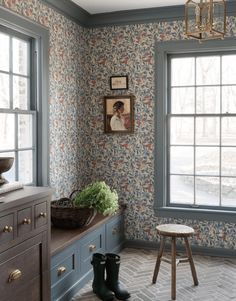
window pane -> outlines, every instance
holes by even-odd
[[[28,80],[25,78],[17,76],[13,76],[13,108],[28,109]]]
[[[186,144],[193,144],[194,140],[194,135],[193,131],[194,127],[194,120],[193,118],[185,117],[172,117],[170,121],[171,125],[170,124],[171,132],[171,136],[170,138],[171,144],[177,144],[181,145]]]
[[[196,147],[196,174],[199,175],[219,175],[219,148],[217,147]]]
[[[15,118],[14,114],[10,114],[0,113],[0,150],[7,150],[14,149],[15,145]]]
[[[170,148],[170,173],[173,174],[192,174],[193,176],[194,168],[194,151],[193,147],[174,147],[174,146]]]
[[[208,113],[220,113],[220,88],[218,87],[198,87],[196,91],[196,103],[197,113],[205,114]]]
[[[222,120],[222,144],[225,145],[236,145],[236,118],[234,117],[223,117]]]
[[[20,148],[32,147],[32,115],[28,115],[24,114],[25,115],[19,115],[18,120],[18,144]]]
[[[192,113],[192,115],[195,111],[194,94],[194,88],[172,88],[171,103],[171,112],[174,114],[183,114]]]
[[[189,57],[191,58],[175,58],[171,60],[171,85],[174,86],[189,86],[194,84],[194,75],[195,71],[194,58]]]
[[[197,68],[196,72],[197,78],[196,77],[197,85],[213,85],[220,84],[220,56],[208,56],[206,57],[198,57],[196,60],[196,68]]]
[[[222,202],[222,206],[232,206],[236,207],[236,178],[222,178],[221,181]]]
[[[5,71],[9,71],[9,36],[5,34],[1,33],[0,34],[0,70]]]
[[[3,174],[3,176],[8,182],[12,182],[16,180],[15,174],[15,158],[14,160],[13,164],[11,168],[11,169]],[[0,157],[12,157],[16,158],[15,157],[15,153],[13,152],[10,152],[6,153],[0,153]]]
[[[199,145],[219,145],[219,130],[220,132],[219,125],[219,118],[215,117],[197,117],[196,120],[196,144]]]
[[[25,184],[27,184],[32,183],[33,179],[32,162],[33,157],[32,156],[32,151],[28,150],[30,151],[23,151],[19,152],[19,181]]]
[[[236,113],[236,86],[228,86],[226,87],[222,87],[222,113]]]
[[[195,189],[196,197],[196,204],[199,205],[218,206],[219,206],[219,178],[217,177],[196,177],[196,191]]]
[[[19,74],[23,75],[27,75],[28,71],[28,45],[25,41],[14,38],[12,39],[13,45],[13,72]]]
[[[236,63],[236,55],[224,55],[226,56],[222,56],[222,83],[225,84],[236,84],[236,71],[235,67]]]
[[[9,75],[1,73],[0,74],[0,108],[8,108],[10,107],[9,90]]]
[[[193,204],[194,200],[194,177],[192,176],[171,176],[170,179],[170,202],[173,203],[192,204]]]
[[[222,147],[222,175],[225,176],[236,176],[236,148],[230,147]]]

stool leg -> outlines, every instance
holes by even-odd
[[[172,237],[171,248],[171,258],[172,256],[171,265],[171,296],[172,300],[175,300],[176,298],[176,237]]]
[[[160,248],[158,254],[155,267],[153,276],[152,283],[155,284],[156,282],[156,281],[159,271],[161,260],[162,255],[163,253],[165,242],[165,237],[162,237],[161,240],[160,244]]]
[[[199,282],[198,281],[198,280],[196,272],[194,263],[192,255],[191,249],[189,245],[188,238],[186,237],[184,237],[186,249],[186,251],[189,261],[191,269],[193,279],[195,287],[196,286],[197,286]]]

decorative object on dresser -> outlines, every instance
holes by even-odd
[[[6,172],[11,169],[12,166],[14,161],[14,157],[0,157],[0,185],[2,185],[8,183],[8,182],[2,175],[2,173]]]

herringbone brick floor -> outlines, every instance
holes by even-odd
[[[177,266],[177,301],[236,301],[236,259],[194,255],[194,260],[199,282],[199,286],[194,287],[189,264],[187,263],[182,263]],[[170,290],[171,292],[171,265],[162,261],[156,284],[152,285],[152,277],[156,259],[157,251],[152,250],[132,249],[127,248],[121,252],[120,281],[123,285],[131,294],[129,301],[167,301],[171,300]],[[93,294],[91,287],[92,283],[91,281],[71,300],[76,301],[96,301],[100,300]]]

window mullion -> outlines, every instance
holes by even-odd
[[[193,144],[194,152],[193,162],[194,164],[194,175],[193,179],[194,185],[193,184],[194,190],[194,207],[196,204],[196,122],[197,104],[197,91],[196,87],[197,81],[196,83],[197,74],[197,70],[196,57],[195,55],[194,64],[194,99],[195,103],[194,110],[195,115],[194,118],[194,146]]]
[[[220,130],[219,137],[219,205],[221,208],[222,204],[222,116],[221,114],[219,122],[219,132]],[[222,114],[222,55],[220,57],[220,113]]]
[[[19,151],[18,146],[19,148],[18,137],[18,113],[15,113],[15,170],[16,180],[19,181]]]
[[[13,109],[13,55],[12,36],[10,36],[9,43],[9,65],[10,63],[9,70],[9,87],[10,103],[10,109]]]

